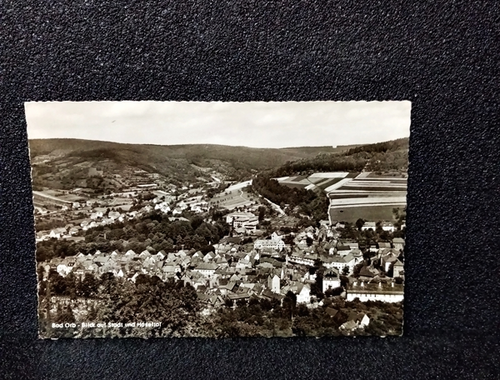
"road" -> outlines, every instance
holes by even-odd
[[[282,208],[268,199],[266,198],[262,198],[265,200],[275,209],[283,216],[284,216],[287,214],[281,209]]]

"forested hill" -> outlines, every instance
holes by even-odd
[[[272,176],[280,177],[301,174],[306,174],[314,172],[327,172],[342,171],[357,172],[361,171],[365,168],[374,171],[399,170],[405,171],[408,167],[408,156],[409,138],[403,138],[390,141],[358,146],[343,152],[325,153],[320,153],[316,156],[312,158],[305,158],[294,161],[289,161],[273,171]]]
[[[329,153],[337,151],[333,146],[315,147],[305,147],[274,149],[253,148],[206,144],[200,145],[162,145],[128,144],[76,139],[35,139],[30,141],[30,153],[32,162],[52,162],[56,165],[64,164],[68,162],[73,164],[80,159],[97,163],[103,160],[110,160],[116,163],[140,168],[150,172],[158,172],[165,175],[170,174],[174,167],[178,171],[190,171],[189,165],[195,165],[202,167],[222,167],[228,173],[241,171],[248,173],[252,170],[260,170],[271,169],[290,161],[310,158],[322,153]]]

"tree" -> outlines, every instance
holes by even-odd
[[[243,298],[239,299],[236,302],[237,307],[242,308],[246,306],[247,306],[247,300]]]
[[[307,236],[306,237],[306,243],[308,247],[311,247],[314,241],[311,237]]]
[[[365,223],[365,221],[363,219],[359,218],[356,222],[356,224],[355,222],[357,229],[358,227],[358,231],[361,231],[362,228]]]
[[[155,276],[149,278],[144,277],[137,278],[135,284],[119,279],[110,280],[109,292],[104,293],[105,298],[103,307],[99,311],[101,320],[105,322],[118,320],[124,322],[143,321],[160,322],[162,326],[155,330],[149,330],[150,335],[155,333],[166,336],[183,336],[195,325],[196,315],[200,307],[195,289],[189,285],[184,287],[180,281],[176,283],[172,280],[165,283]],[[129,336],[134,334],[134,330],[117,332],[121,336]]]
[[[266,211],[266,207],[262,206],[260,206],[259,209],[259,213],[258,218],[259,222],[262,222],[264,219]]]
[[[291,291],[288,291],[284,299],[283,300],[283,306],[284,316],[290,319],[291,320],[293,320],[293,318],[295,311],[297,299],[296,295]]]
[[[76,321],[71,307],[68,305],[65,307],[63,307],[59,304],[57,308],[56,314],[54,317],[54,321],[57,323],[73,323]]]

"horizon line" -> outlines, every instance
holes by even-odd
[[[127,145],[142,145],[161,146],[166,147],[203,145],[210,146],[233,147],[241,147],[253,149],[283,149],[306,148],[325,148],[330,147],[333,149],[340,147],[346,147],[355,145],[358,146],[368,145],[399,140],[404,139],[409,139],[409,136],[405,136],[394,139],[374,142],[355,143],[334,145],[307,145],[295,146],[273,147],[259,147],[243,145],[222,144],[206,143],[194,143],[172,144],[139,143],[135,143],[114,141],[94,139],[88,139],[69,137],[56,137],[34,138],[28,138],[28,142],[35,140],[77,140],[81,141],[109,143]]]

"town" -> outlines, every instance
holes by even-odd
[[[312,173],[308,176],[271,178],[272,183],[289,189],[300,188],[324,196],[326,207],[319,213],[324,219],[314,218],[293,204],[275,202],[262,194],[255,178],[237,182],[211,168],[199,168],[205,175],[188,182],[172,183],[159,174],[140,170],[123,171],[119,174],[110,174],[96,167],[82,168],[86,178],[77,189],[56,190],[43,187],[34,189],[39,285],[39,312],[47,321],[92,323],[108,318],[98,309],[103,309],[109,294],[102,284],[111,279],[125,289],[157,281],[190,290],[196,296],[195,319],[212,325],[231,312],[238,330],[212,328],[212,335],[206,327],[191,328],[179,336],[227,336],[358,335],[399,335],[402,331],[402,309],[404,278],[404,252],[406,173],[401,171]],[[300,322],[319,312],[328,328],[323,333]],[[249,310],[256,305],[259,309],[254,314],[267,316],[267,320],[254,320],[256,315],[245,317],[249,330],[242,327],[243,319],[235,314],[241,309]],[[262,327],[274,320],[268,315],[281,309],[282,325]],[[95,185],[103,182],[114,183],[115,191],[95,192]],[[68,336],[79,336],[81,329],[73,329]],[[48,323],[46,334],[54,334]],[[91,182],[93,188],[83,187]]]

